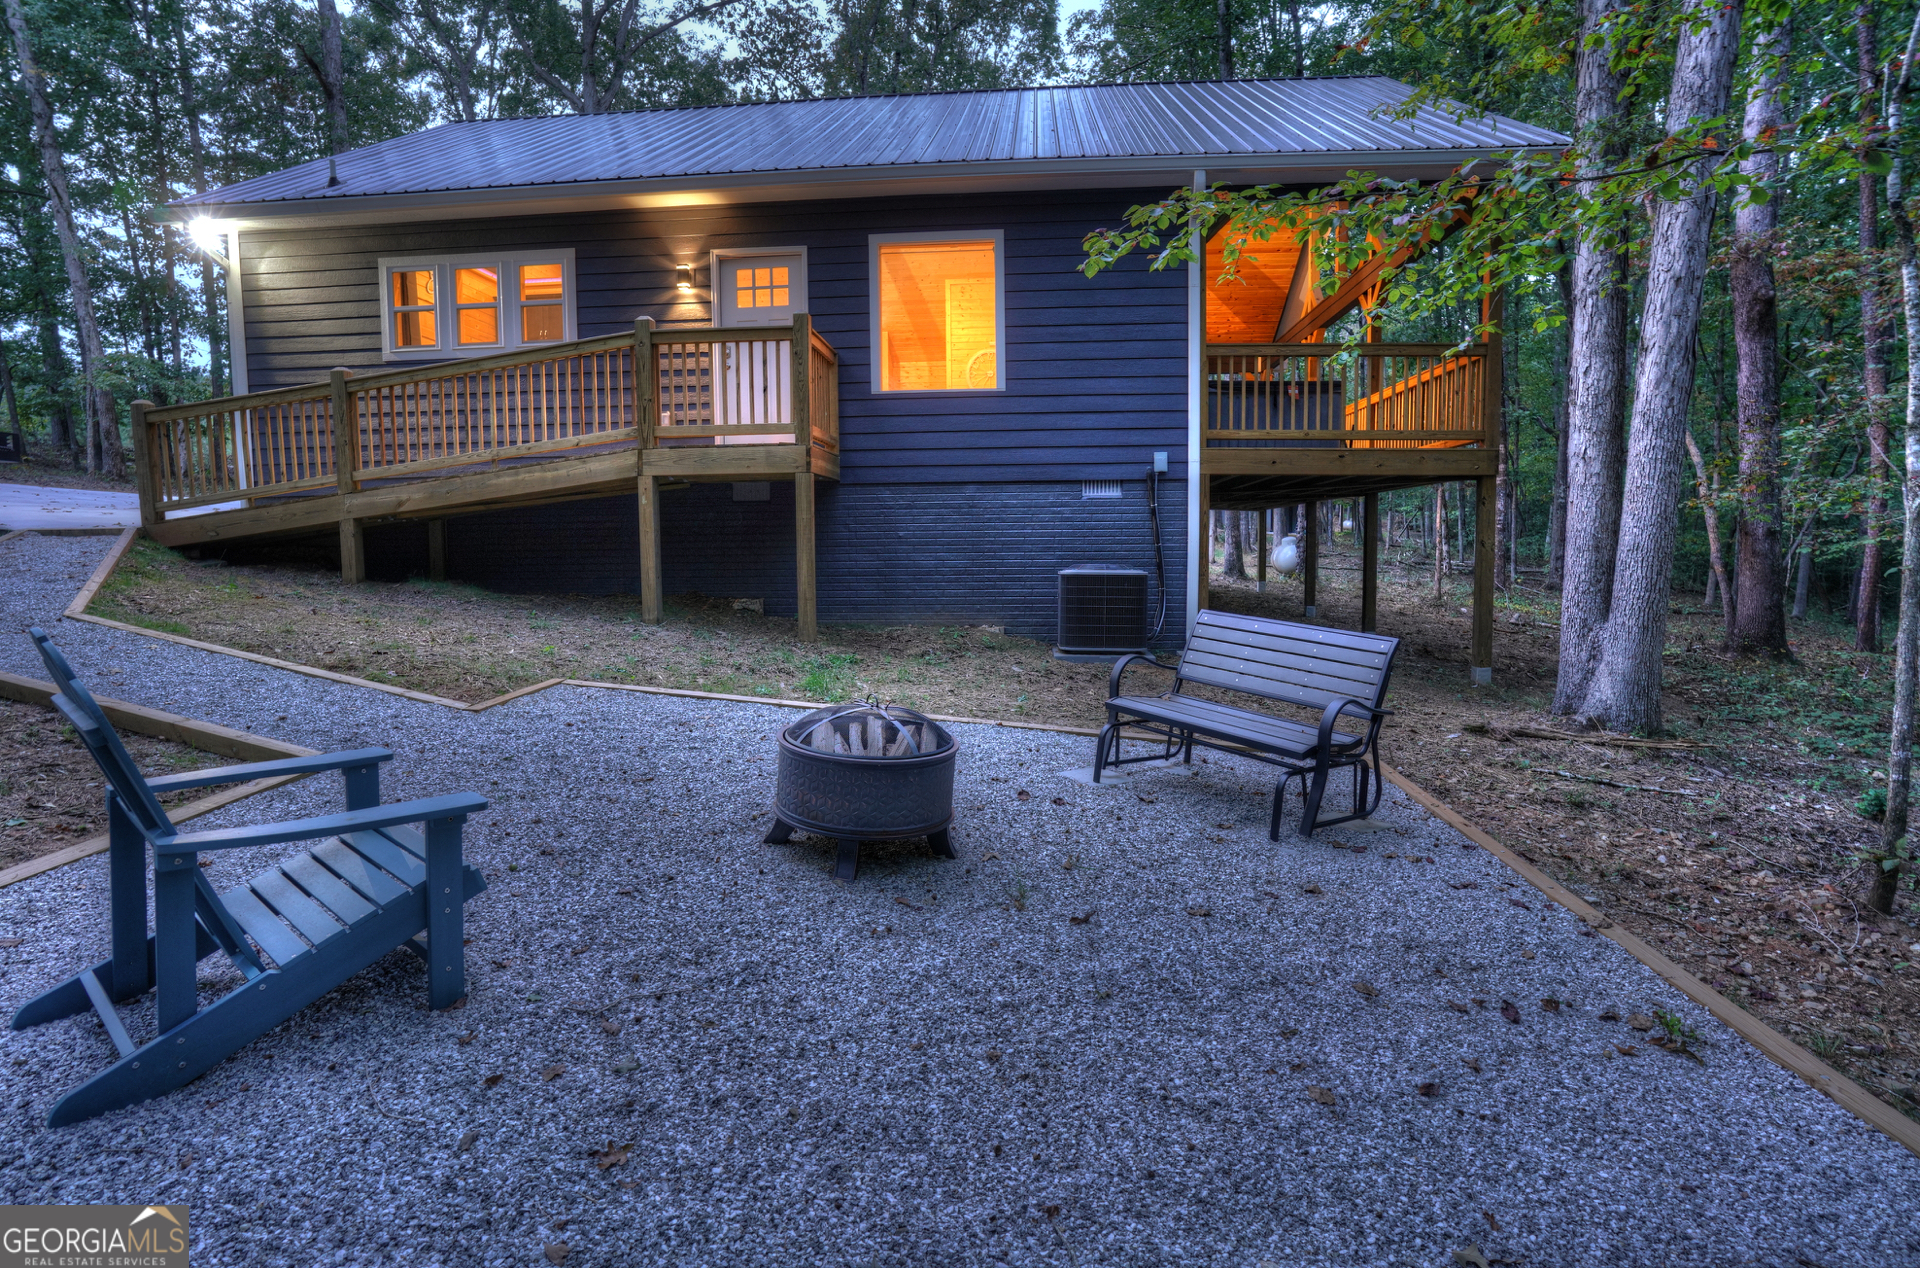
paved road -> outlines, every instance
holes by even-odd
[[[48,487],[0,482],[0,528],[8,531],[68,528],[125,528],[139,525],[138,499],[135,494],[86,489]]]

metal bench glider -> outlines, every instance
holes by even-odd
[[[431,1007],[446,1008],[464,997],[463,903],[486,887],[480,872],[463,863],[461,841],[465,818],[488,804],[475,793],[460,793],[384,806],[379,805],[379,765],[394,754],[375,748],[218,768],[150,779],[142,777],[101,709],[43,630],[30,631],[58,691],[53,700],[95,758],[108,783],[111,959],[83,971],[22,1006],[11,1020],[16,1031],[93,1009],[120,1054],[118,1061],[66,1094],[49,1113],[49,1126],[65,1126],[178,1089],[399,946],[413,951],[428,965]],[[179,832],[159,805],[158,793],[336,769],[344,775],[345,812],[262,826]],[[218,895],[199,869],[200,852],[304,841],[324,841]],[[245,980],[205,1008],[198,1002],[198,962],[219,950]],[[156,999],[155,1037],[136,1047],[114,1006],[154,989]],[[149,936],[145,871],[148,848],[153,852],[153,933]]]
[[[1382,708],[1399,639],[1203,609],[1176,668],[1139,654],[1118,659],[1111,672],[1106,724],[1098,736],[1093,777],[1096,784],[1107,767],[1169,759],[1177,751],[1190,764],[1194,745],[1237,753],[1285,770],[1274,792],[1269,836],[1278,841],[1286,787],[1297,775],[1306,797],[1299,832],[1309,839],[1316,829],[1367,817],[1377,808],[1383,786],[1376,743],[1380,725],[1392,711]],[[1317,726],[1191,694],[1189,687],[1211,688],[1321,712]],[[1172,688],[1161,696],[1122,695],[1122,678],[1135,661],[1175,673]],[[1354,771],[1353,814],[1322,820],[1319,813],[1329,774],[1340,767]],[[1123,732],[1129,728],[1164,740],[1163,752],[1125,759],[1119,757]],[[1350,730],[1336,730],[1344,714],[1358,721]]]

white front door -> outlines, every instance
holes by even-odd
[[[804,256],[798,252],[723,256],[718,259],[716,284],[719,325],[724,327],[790,325],[795,312],[806,312]]]

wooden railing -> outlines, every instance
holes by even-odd
[[[805,444],[838,453],[837,355],[803,315],[789,327],[655,331],[644,321],[633,331],[485,357],[353,374],[336,370],[327,382],[164,408],[136,402],[134,433],[143,518],[150,523],[173,511],[324,491],[352,492],[368,482],[413,479],[462,468],[565,455],[567,451],[635,442],[644,448],[690,445],[800,443],[795,420],[805,418]],[[652,365],[651,379],[635,370]]]
[[[1490,399],[1486,346],[1474,344],[1461,352],[1442,344],[1363,344],[1346,356],[1338,346],[1315,344],[1269,344],[1261,345],[1208,345],[1206,352],[1207,413],[1204,435],[1207,446],[1231,448],[1453,448],[1487,443]]]

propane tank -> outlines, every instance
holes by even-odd
[[[1300,551],[1296,537],[1290,534],[1280,538],[1270,553],[1269,561],[1272,567],[1282,574],[1291,574],[1298,569],[1300,562]]]

